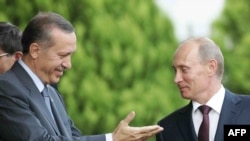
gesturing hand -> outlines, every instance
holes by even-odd
[[[135,116],[135,112],[133,111],[127,115],[125,119],[121,120],[119,124],[113,132],[112,134],[113,138],[113,141],[143,141],[151,137],[159,132],[163,130],[163,128],[157,125],[146,126],[138,127],[130,127],[129,124],[134,118]]]

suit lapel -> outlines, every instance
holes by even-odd
[[[191,141],[198,141],[198,139],[195,133],[195,132],[192,120],[192,104],[191,102],[184,108],[183,108],[179,116],[177,121],[177,125],[180,131],[183,136],[183,137],[186,141],[190,141],[188,140],[189,138],[190,140]],[[185,125],[187,126],[182,126]]]
[[[36,106],[36,107],[46,121],[50,123],[49,126],[53,126],[52,127],[56,133],[56,134],[60,134],[60,133],[57,127],[55,122],[50,114],[50,113],[45,103],[44,99],[42,95],[37,88],[33,82],[33,81],[27,73],[21,66],[17,61],[13,66],[12,69],[13,71],[16,75],[21,81],[26,88],[29,89],[30,93],[31,94],[29,94],[32,100],[33,101],[31,101],[34,106]],[[40,118],[42,117],[38,117],[36,118]]]
[[[222,107],[220,115],[217,129],[215,137],[215,141],[219,141],[223,140],[224,130],[224,125],[227,124],[233,124],[237,118],[237,112],[241,111],[238,109],[237,108],[236,104],[242,100],[240,98],[233,95],[227,90],[226,89],[224,101]]]
[[[57,126],[55,121],[52,117],[49,110],[48,109],[45,103],[44,99],[40,93],[38,90],[38,92],[36,91],[31,91],[31,94],[30,95],[34,101],[36,103],[37,107],[42,114],[50,124],[52,127],[56,132],[56,133],[60,135],[60,133]]]
[[[50,95],[51,97],[51,106],[55,120],[56,120],[57,124],[62,135],[64,135],[66,137],[71,138],[71,130],[68,130],[68,128],[71,128],[69,127],[67,128],[63,121],[67,120],[68,119],[63,119],[63,117],[67,117],[67,113],[65,111],[63,104],[61,102],[59,97],[57,93],[52,87],[48,86]]]

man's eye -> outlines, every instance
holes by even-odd
[[[61,54],[60,57],[63,58],[68,56],[68,54]]]
[[[187,72],[189,70],[186,68],[182,68],[182,72]]]

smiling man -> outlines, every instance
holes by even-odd
[[[65,108],[63,100],[59,92],[50,85],[53,84],[58,83],[65,70],[70,69],[71,67],[71,58],[77,47],[77,38],[73,26],[61,16],[55,13],[49,12],[40,12],[29,22],[25,29],[21,40],[23,47],[23,56],[21,60],[17,61],[9,71],[0,76],[0,132],[0,138],[7,141],[91,141],[143,141],[164,129],[157,125],[138,127],[133,127],[129,126],[130,121],[134,119],[135,113],[131,112],[125,119],[121,121],[112,133],[88,136],[84,136],[69,117]]]
[[[236,94],[230,91],[223,86],[222,81],[224,70],[224,57],[219,47],[211,39],[204,37],[195,37],[183,41],[178,47],[174,55],[173,62],[173,66],[175,73],[174,82],[178,87],[182,98],[190,100],[190,103],[168,115],[159,121],[158,124],[164,128],[165,130],[156,135],[156,140],[159,141],[224,141],[224,125],[230,124],[241,125],[250,125],[250,97],[246,95],[242,95]]]

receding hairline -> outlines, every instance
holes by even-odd
[[[221,80],[224,73],[224,58],[220,48],[219,47],[214,41],[206,37],[194,37],[183,41],[184,42],[181,42],[176,51],[175,54],[179,51],[178,50],[184,47],[186,47],[190,44],[195,44],[199,54],[198,54],[202,62],[205,62],[211,59],[215,59],[216,60],[218,64],[216,65],[218,66],[217,75]],[[192,47],[194,47],[193,45]]]
[[[213,41],[210,39],[206,37],[194,37],[190,38],[181,42],[178,47],[179,48],[187,44],[192,43],[196,43],[201,44],[202,43],[209,42],[215,44],[214,41]]]

